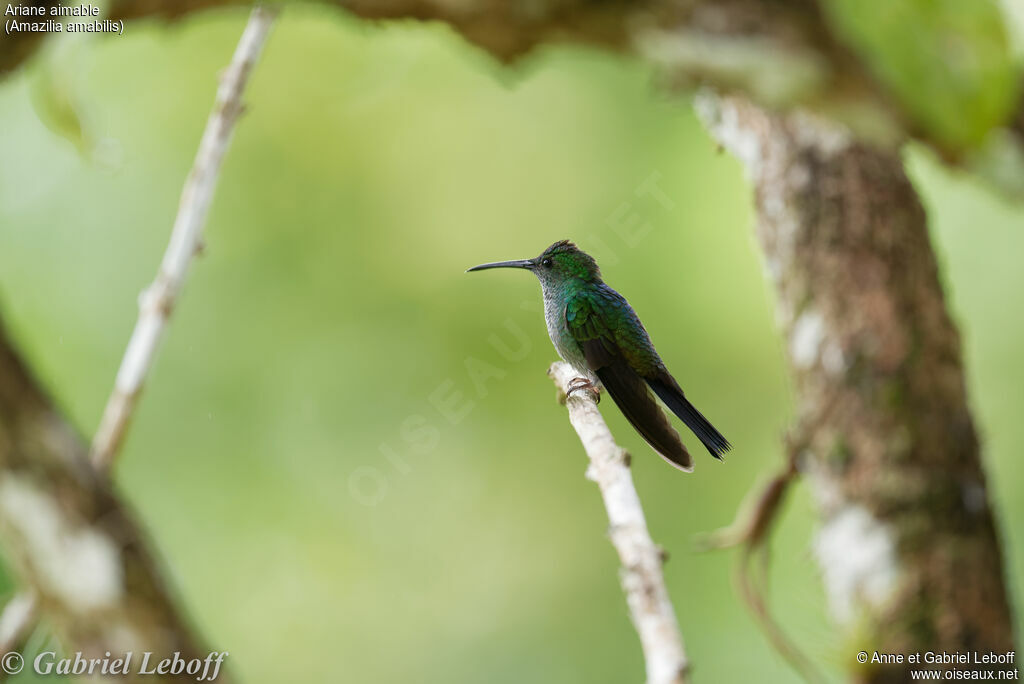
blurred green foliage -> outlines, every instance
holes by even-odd
[[[1005,124],[1019,102],[1020,70],[1014,62],[1010,39],[999,0],[828,0],[825,5],[838,32],[845,37],[859,57],[865,60],[879,81],[890,90],[922,130],[953,151],[980,144],[992,127]]]
[[[622,443],[634,453],[635,475],[653,535],[672,555],[665,571],[691,656],[702,682],[795,680],[753,625],[731,586],[732,553],[696,554],[693,537],[730,521],[745,492],[777,465],[792,404],[770,297],[751,230],[750,194],[736,161],[715,149],[684,102],[662,98],[640,64],[580,49],[547,50],[506,71],[438,25],[362,25],[325,9],[293,8],[280,21],[255,75],[208,223],[206,251],[194,266],[117,469],[118,484],[150,530],[197,624],[246,682],[308,681],[531,682],[639,681],[643,663],[617,582],[617,565],[597,490],[583,478],[585,458],[543,371],[555,356],[543,327],[538,284],[525,272],[462,273],[480,261],[531,256],[556,239],[571,237],[597,256],[607,280],[631,300],[686,392],[737,446],[723,465],[699,453],[695,475],[686,476],[661,463],[608,402],[601,407]],[[79,86],[97,153],[88,159],[39,123],[25,74],[0,83],[0,309],[32,364],[84,435],[94,430],[135,317],[137,295],[155,273],[213,93],[246,17],[241,10],[204,14],[172,27],[141,23],[90,45]],[[966,348],[971,386],[1018,596],[1024,591],[1021,479],[1024,311],[1022,214],[915,153],[911,167],[929,208]],[[772,603],[793,638],[830,671],[848,666],[855,651],[830,627],[809,545],[814,515],[805,487],[790,500],[774,543]],[[529,349],[512,361],[498,353],[490,336],[516,346],[506,322],[526,333]],[[467,358],[495,365],[503,377],[477,386],[466,369]],[[455,394],[469,412],[453,425],[431,399]],[[636,194],[640,183],[654,177],[672,206]]]

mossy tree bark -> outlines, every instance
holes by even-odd
[[[810,116],[770,114],[742,99],[704,95],[697,103],[712,133],[747,165],[758,212],[757,231],[775,293],[798,402],[798,424],[805,449],[798,460],[817,496],[823,522],[815,544],[834,615],[850,628],[850,652],[890,653],[992,651],[1003,654],[1014,646],[999,542],[988,499],[978,439],[968,406],[959,337],[946,308],[924,213],[898,154],[875,149],[852,140],[842,128]],[[855,679],[868,682],[909,681],[911,665],[855,668]]]
[[[201,647],[163,580],[132,513],[120,502],[107,478],[90,466],[86,445],[62,417],[24,365],[0,325],[0,532],[5,556],[25,586],[32,587],[42,613],[72,651],[83,651],[83,657],[103,658],[107,650],[116,658],[128,652],[152,651],[158,660],[180,651],[182,658],[204,658],[209,651]]]

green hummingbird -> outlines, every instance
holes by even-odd
[[[536,258],[483,264],[470,268],[467,272],[498,268],[522,268],[532,271],[538,278],[542,287],[548,333],[559,355],[581,375],[571,386],[570,391],[589,389],[597,392],[602,384],[626,418],[654,450],[673,466],[690,473],[693,469],[692,458],[652,395],[651,390],[689,427],[714,457],[720,459],[732,446],[719,431],[690,403],[656,351],[644,326],[624,297],[604,283],[595,260],[567,239],[552,245]]]

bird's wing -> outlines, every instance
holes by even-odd
[[[644,379],[634,368],[633,360],[643,361],[639,349],[627,337],[617,334],[621,328],[640,324],[628,304],[616,293],[597,290],[578,293],[567,302],[565,317],[568,330],[582,350],[589,368],[594,371],[626,418],[655,451],[675,467],[688,472],[693,470],[692,458],[649,391]],[[625,340],[626,346],[621,345],[621,340]]]
[[[685,396],[678,383],[663,364],[641,322],[624,298],[612,289],[606,287],[582,293],[569,302],[566,313],[569,329],[580,344],[592,369],[596,371],[595,364],[607,365],[617,357],[625,360],[627,367],[644,380],[647,384],[672,412],[690,428],[714,457],[721,460],[723,454],[731,448],[730,443]],[[600,339],[600,346],[588,340]]]

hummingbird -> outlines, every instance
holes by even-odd
[[[472,267],[467,272],[498,268],[521,268],[533,272],[541,283],[548,333],[559,355],[581,375],[573,381],[569,391],[590,390],[599,396],[600,386],[604,387],[628,421],[654,450],[670,464],[683,471],[693,472],[693,460],[652,394],[657,395],[672,412],[688,426],[714,457],[720,459],[732,446],[719,431],[690,403],[656,351],[645,328],[625,298],[605,283],[595,260],[567,239],[553,244],[536,258],[488,263]]]

